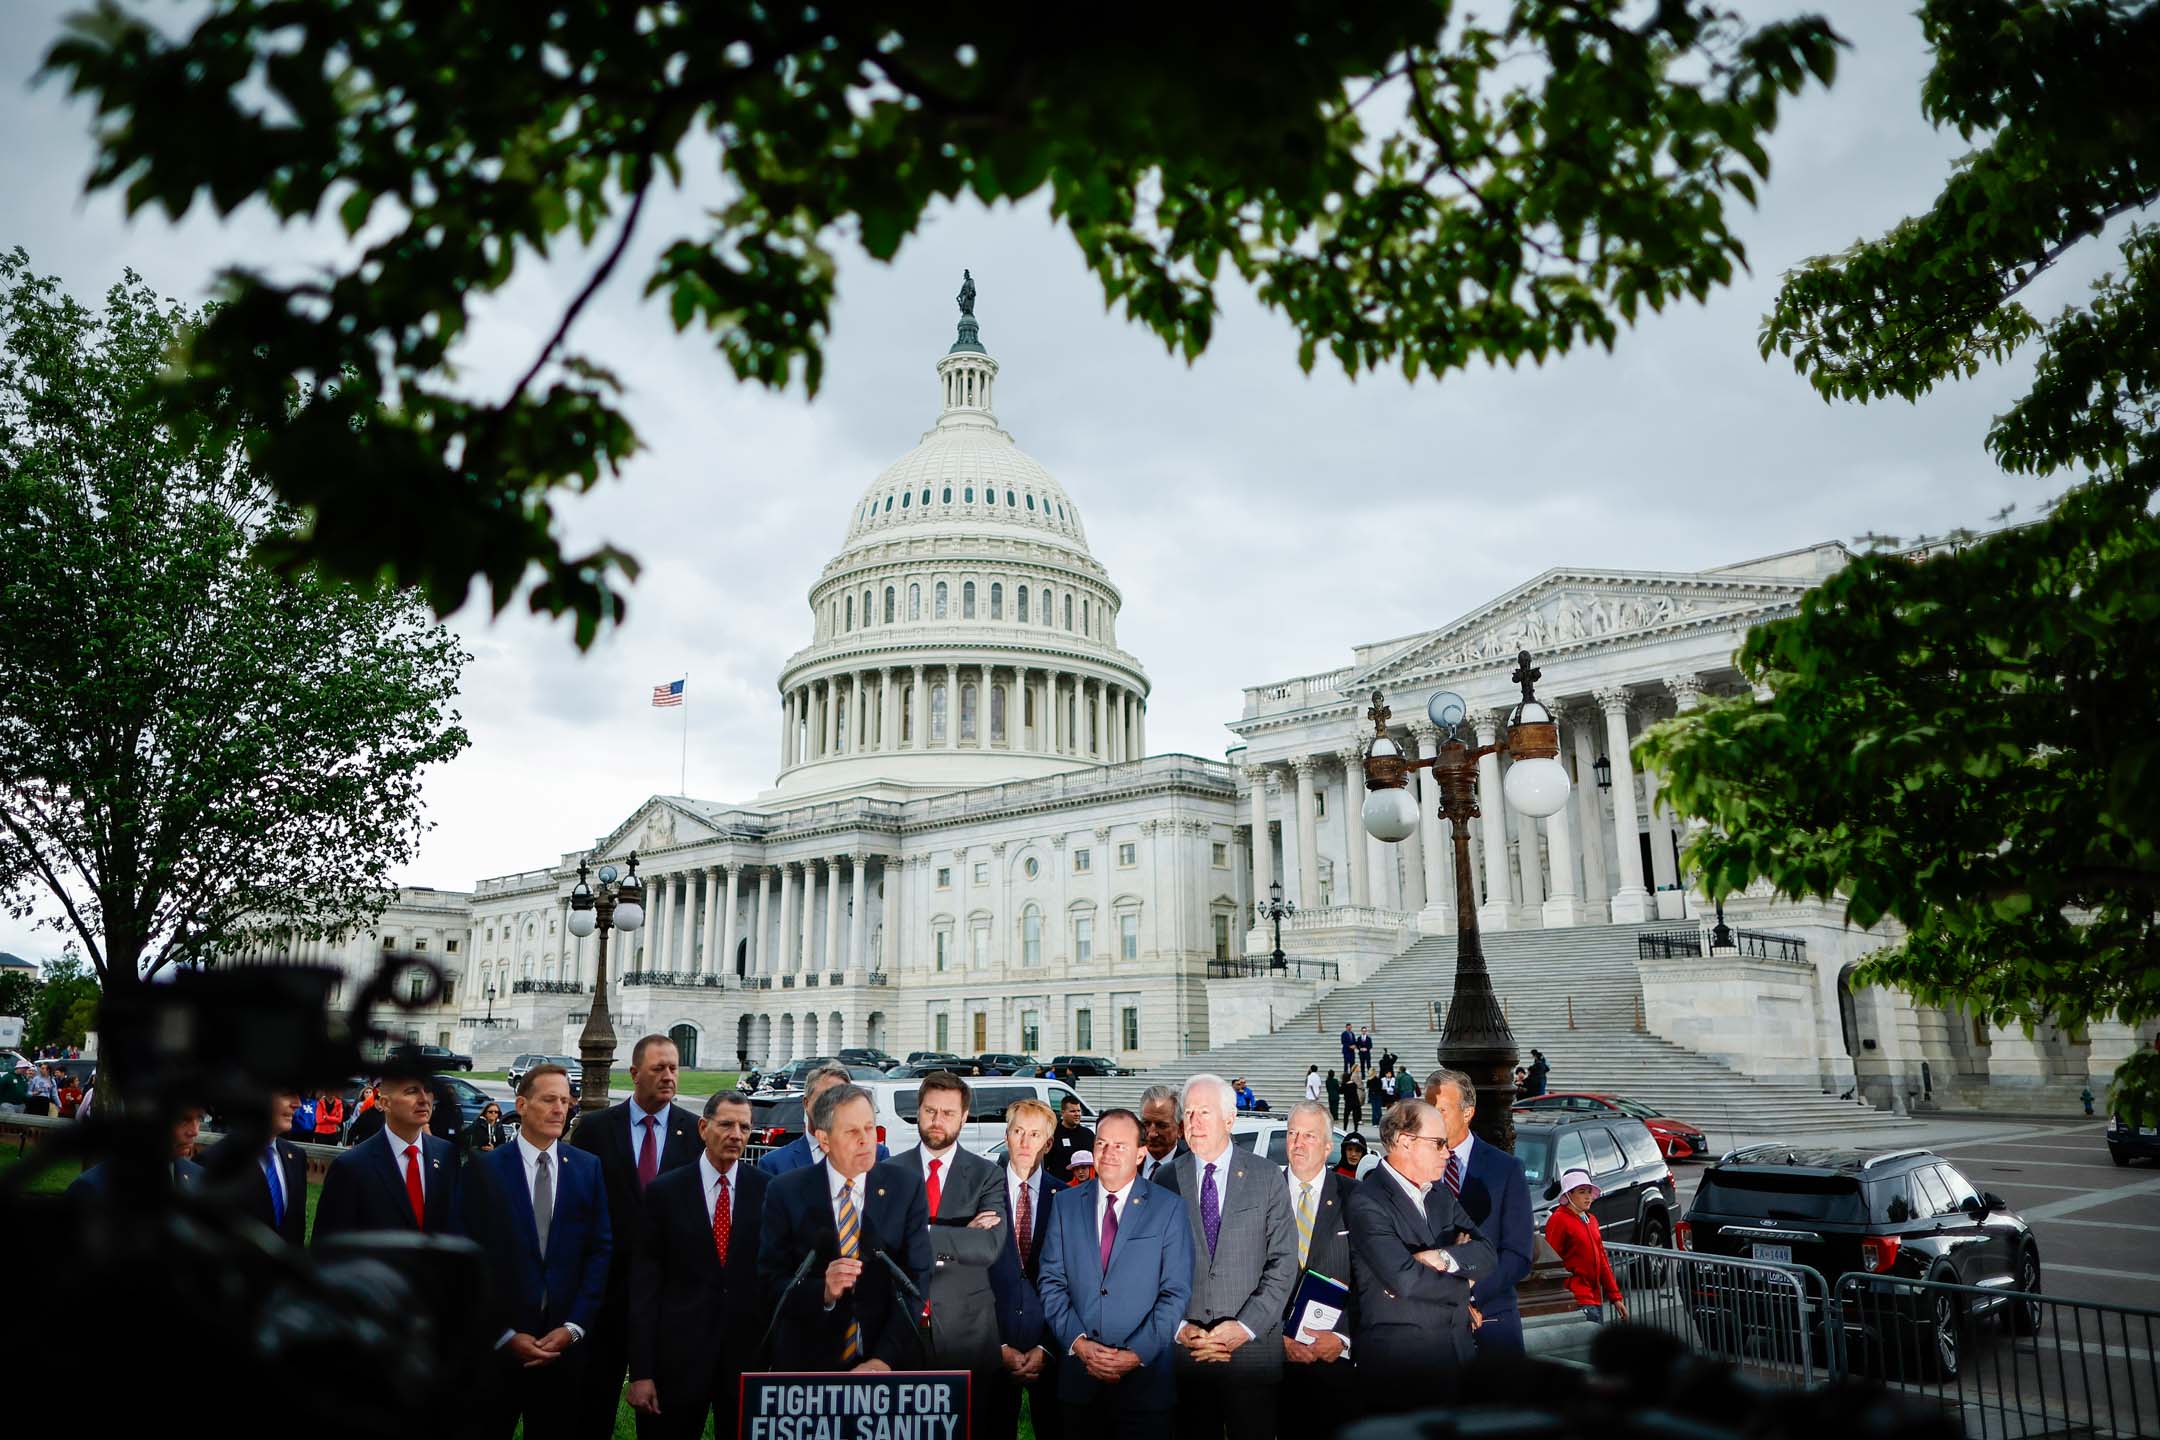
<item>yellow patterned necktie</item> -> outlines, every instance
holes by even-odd
[[[840,1257],[848,1259],[857,1259],[859,1244],[859,1221],[852,1197],[852,1183],[843,1186],[840,1194],[837,1220]],[[860,1325],[853,1315],[852,1311],[845,1327],[842,1357],[843,1362],[851,1364],[861,1359],[862,1350]]]
[[[1301,1182],[1296,1217],[1298,1240],[1298,1253],[1301,1266],[1306,1265],[1313,1236],[1314,1217],[1312,1207],[1312,1182]]]

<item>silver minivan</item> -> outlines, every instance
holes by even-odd
[[[1058,1080],[1015,1076],[966,1079],[970,1092],[970,1109],[958,1143],[979,1155],[1003,1140],[1006,1108],[1021,1098],[1041,1099],[1055,1114],[1067,1097],[1080,1102],[1084,1123],[1092,1126],[1097,1111],[1070,1086]],[[916,1147],[920,1140],[915,1121],[920,1079],[856,1082],[873,1095],[886,1146],[893,1155]]]

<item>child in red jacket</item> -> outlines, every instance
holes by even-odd
[[[1597,1324],[1604,1320],[1603,1302],[1610,1302],[1619,1319],[1627,1319],[1626,1304],[1606,1253],[1599,1222],[1590,1210],[1601,1190],[1582,1169],[1570,1169],[1560,1179],[1564,1202],[1550,1214],[1545,1231],[1546,1239],[1568,1269],[1568,1285],[1583,1318]]]

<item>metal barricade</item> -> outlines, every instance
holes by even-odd
[[[1838,1340],[1828,1288],[1821,1275],[1808,1267],[1608,1242],[1606,1249],[1627,1304],[1629,1322],[1662,1329],[1681,1338],[1697,1353],[1728,1361],[1757,1378],[1809,1385],[1833,1375]]]
[[[1844,1369],[1939,1401],[1972,1440],[2009,1440],[2042,1436],[2147,1437],[2160,1432],[2160,1310],[2063,1299],[2005,1289],[1853,1273],[1842,1278],[1836,1288]]]

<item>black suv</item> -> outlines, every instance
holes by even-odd
[[[1655,1139],[1639,1120],[1618,1116],[1585,1116],[1562,1112],[1516,1112],[1514,1156],[1522,1163],[1531,1198],[1535,1231],[1541,1235],[1549,1215],[1560,1202],[1559,1176],[1571,1169],[1584,1169],[1602,1190],[1592,1208],[1608,1241],[1654,1247],[1665,1247],[1673,1234],[1678,1195],[1671,1167]]]
[[[1878,1275],[2034,1294],[2042,1289],[2037,1242],[2028,1225],[1993,1194],[1978,1191],[1953,1165],[1926,1150],[1910,1149],[1870,1155],[1849,1149],[1807,1149],[1786,1145],[1760,1145],[1729,1153],[1704,1174],[1678,1235],[1682,1250],[1804,1266],[1819,1274],[1835,1294],[1844,1275]],[[1916,1290],[1877,1296],[1845,1308],[1846,1339],[1889,1361],[1915,1361],[1926,1378],[1954,1379],[1960,1368],[1965,1330],[1973,1317],[1999,1311],[2013,1333],[2028,1334],[2039,1324],[2038,1303],[2006,1304],[2002,1296]],[[1715,1305],[1715,1297],[1697,1293],[1695,1303]]]
[[[2106,1135],[2106,1141],[2111,1159],[2117,1167],[2127,1166],[2133,1158],[2149,1158],[2160,1159],[2160,1126],[2134,1126],[2119,1115],[2111,1116]]]
[[[388,1053],[392,1059],[418,1060],[431,1069],[439,1071],[455,1069],[469,1071],[474,1068],[472,1056],[456,1053],[446,1046],[410,1043],[400,1043],[391,1047]]]

